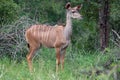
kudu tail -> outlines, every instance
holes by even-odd
[[[29,43],[27,43],[27,46],[30,50],[30,46]]]

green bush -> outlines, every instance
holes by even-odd
[[[1,0],[0,3],[0,24],[3,24],[10,23],[18,18],[19,15],[17,14],[19,14],[20,6],[19,6],[12,0]]]

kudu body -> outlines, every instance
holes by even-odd
[[[28,65],[31,72],[32,70],[32,58],[34,55],[36,50],[43,45],[50,48],[55,48],[56,50],[56,71],[58,71],[59,64],[61,63],[62,65],[62,70],[64,65],[64,60],[65,52],[67,47],[70,42],[70,37],[72,33],[72,18],[82,19],[80,18],[82,18],[78,11],[81,7],[80,5],[73,8],[71,8],[71,4],[69,3],[67,3],[65,7],[67,11],[66,16],[66,24],[65,28],[64,26],[57,25],[56,27],[52,26],[44,25],[34,25],[30,27],[30,28],[26,30],[25,35],[26,40],[29,45],[29,53],[27,56]]]

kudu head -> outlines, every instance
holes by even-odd
[[[68,2],[65,7],[67,10],[67,15],[71,18],[82,19],[82,16],[79,12],[80,8],[81,10],[82,5],[79,5],[75,7],[71,8],[71,6],[70,2]]]

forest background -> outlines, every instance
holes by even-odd
[[[15,80],[19,80],[23,79],[28,80],[47,80],[49,79],[54,80],[52,79],[59,80],[95,80],[93,79],[100,80],[119,80],[120,78],[118,75],[120,75],[120,64],[119,66],[120,60],[120,21],[120,0],[106,0],[102,2],[108,1],[108,16],[107,20],[108,24],[107,26],[108,32],[108,38],[107,47],[106,45],[104,49],[101,49],[101,37],[100,28],[101,30],[100,23],[100,8],[101,6],[105,6],[105,4],[100,4],[101,0],[1,0],[0,3],[0,60],[1,58],[0,65],[0,79],[4,80],[8,80],[9,76],[12,76],[11,79],[14,80],[13,77],[14,79],[16,73],[19,72],[17,75],[19,75]],[[52,25],[61,24],[65,24],[66,20],[66,12],[65,7],[64,7],[67,2],[71,2],[71,5],[74,6],[82,4],[84,4],[79,12],[83,16],[83,20],[77,21],[79,20],[73,20],[73,33],[71,38],[72,40],[70,45],[68,49],[67,49],[65,65],[65,72],[60,72],[57,76],[54,71],[55,65],[55,51],[50,49],[48,49],[44,48],[36,53],[40,54],[36,54],[34,63],[35,69],[34,74],[29,74],[27,69],[26,56],[28,52],[28,50],[25,39],[24,34],[26,29],[32,25],[35,24],[45,24]],[[15,66],[15,71],[13,71],[13,70]],[[45,71],[47,68],[48,72]],[[10,70],[9,72],[7,71]],[[24,76],[26,75],[27,77]]]

